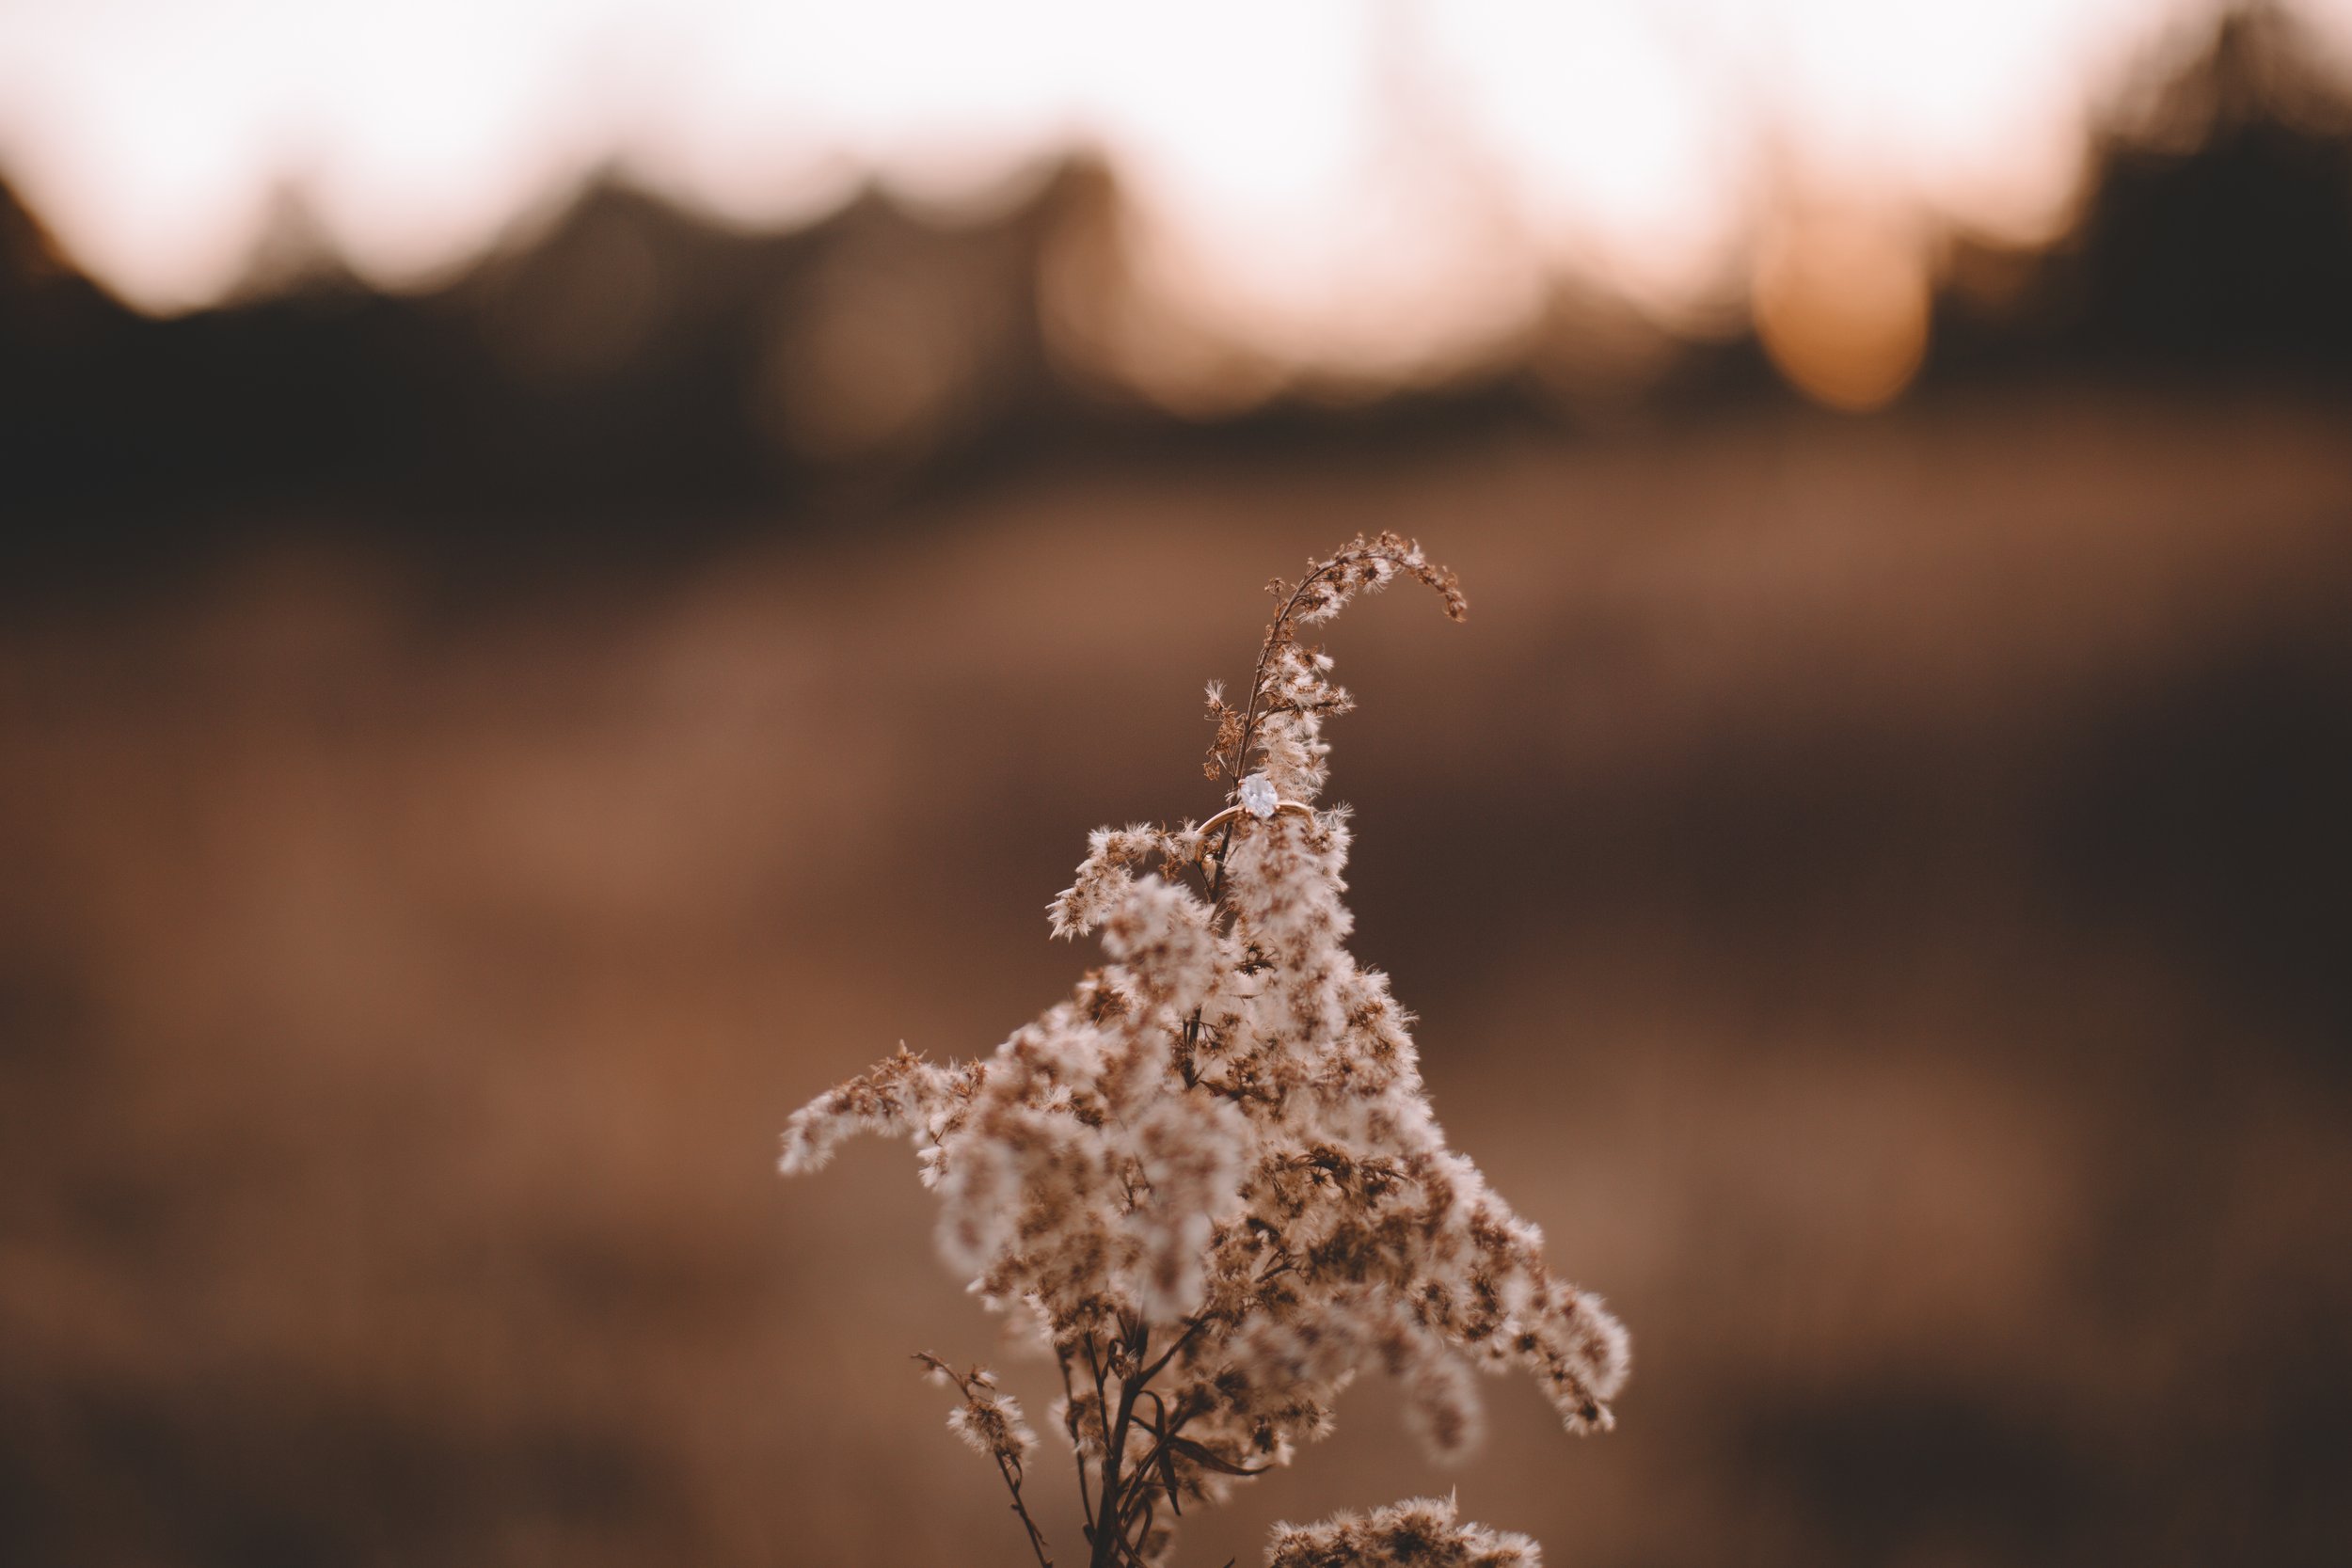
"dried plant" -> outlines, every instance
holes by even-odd
[[[1174,1518],[1331,1431],[1331,1401],[1361,1370],[1379,1368],[1402,1380],[1418,1433],[1436,1459],[1459,1458],[1479,1432],[1473,1368],[1534,1373],[1573,1433],[1605,1429],[1629,1364],[1626,1334],[1599,1303],[1548,1272],[1536,1228],[1513,1213],[1467,1158],[1448,1148],[1423,1089],[1406,1013],[1380,973],[1358,967],[1343,944],[1353,924],[1343,900],[1347,813],[1312,806],[1327,777],[1321,723],[1352,705],[1302,631],[1401,576],[1430,586],[1457,621],[1465,605],[1454,578],[1409,541],[1386,533],[1352,542],[1294,583],[1272,584],[1279,608],[1238,709],[1212,686],[1210,777],[1227,782],[1229,804],[1204,823],[1096,831],[1073,882],[1049,907],[1057,936],[1098,933],[1110,961],[984,1059],[941,1067],[901,1052],[796,1113],[784,1134],[784,1171],[812,1171],[860,1131],[908,1135],[942,1204],[938,1245],[981,1297],[1049,1353],[1062,1374],[1055,1418],[1073,1450],[1090,1568],[1146,1568],[1168,1560]],[[1270,1564],[1534,1564],[1534,1543],[1455,1522],[1451,1503],[1418,1501],[1274,1534]],[[1040,1564],[1052,1560],[1020,1493],[1036,1439],[986,1371],[958,1372],[924,1357],[964,1399],[949,1425],[999,1465]]]

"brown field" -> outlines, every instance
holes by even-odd
[[[1360,451],[1276,445],[1033,470],[819,536],[764,533],[644,573],[552,561],[488,588],[380,546],[257,546],[167,584],[17,607],[0,624],[0,1560],[35,1565],[1023,1563],[993,1475],[954,1442],[908,1354],[993,1356],[993,1326],[930,1254],[928,1212],[904,1148],[865,1146],[809,1181],[772,1174],[774,1134],[795,1105],[900,1041],[941,1056],[985,1052],[1092,960],[1046,938],[1043,910],[1098,822],[1207,814],[1200,684],[1246,674],[1271,577],[1361,528],[1410,531],[1460,571],[1473,611],[1463,628],[1403,592],[1350,611],[1330,642],[1364,708],[1335,725],[1335,794],[1357,806],[1358,953],[1395,976],[1448,1129],[1633,1329],[1637,1368],[1613,1436],[1568,1439],[1532,1387],[1493,1384],[1486,1455],[1458,1474],[1426,1466],[1375,1378],[1343,1404],[1341,1435],[1189,1528],[1183,1562],[1255,1561],[1267,1523],[1457,1487],[1466,1515],[1540,1537],[1554,1565],[2344,1562],[2352,1534],[2352,422],[2343,405],[2274,394],[1951,393],[1872,421],[1770,411],[1579,445],[1490,430]],[[1048,1534],[1078,1541],[1059,1462],[1043,1469]],[[1041,1412],[1049,1369],[1011,1361],[1011,1384]]]

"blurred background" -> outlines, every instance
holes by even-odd
[[[1613,1436],[1568,1440],[1531,1387],[1495,1383],[1485,1458],[1432,1472],[1376,1377],[1343,1405],[1341,1435],[1193,1525],[1181,1561],[1256,1560],[1267,1523],[1457,1487],[1465,1514],[1540,1537],[1553,1564],[2342,1564],[2352,1536],[2352,9],[2338,0],[1659,0],[799,6],[731,0],[7,0],[0,4],[0,1561],[36,1565],[1022,1563],[1021,1536],[907,1355],[996,1356],[994,1328],[939,1263],[907,1151],[862,1146],[813,1180],[773,1176],[774,1135],[793,1107],[896,1045],[969,1056],[1059,996],[1092,956],[1047,941],[1043,911],[1097,823],[1206,815],[1200,684],[1244,679],[1268,610],[1257,586],[1362,528],[1409,531],[1463,575],[1468,626],[1403,593],[1352,610],[1330,642],[1364,707],[1337,724],[1334,795],[1357,806],[1359,950],[1421,1014],[1425,1068],[1449,1131],[1634,1329],[1637,1370]],[[1034,1487],[1067,1558],[1078,1536],[1058,1463]],[[1007,1375],[1041,1413],[1051,1371],[1015,1359]]]

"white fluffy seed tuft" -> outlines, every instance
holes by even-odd
[[[1275,813],[1277,801],[1314,802],[1327,779],[1323,720],[1349,706],[1326,657],[1294,634],[1401,574],[1428,583],[1459,618],[1459,589],[1406,541],[1357,542],[1289,587],[1244,709],[1209,693],[1218,737],[1212,768],[1245,811],[1217,834],[1139,826],[1096,831],[1071,886],[1049,906],[1056,937],[1099,932],[1108,962],[982,1060],[943,1069],[901,1052],[796,1113],[786,1131],[784,1170],[815,1170],[845,1138],[866,1131],[911,1137],[940,1204],[941,1254],[1058,1362],[1067,1392],[1055,1416],[1087,1465],[1125,1489],[1107,1503],[1124,1561],[1158,1562],[1168,1544],[1168,1514],[1276,1464],[1330,1430],[1330,1402],[1360,1370],[1379,1369],[1401,1380],[1414,1427],[1434,1457],[1457,1461],[1476,1444],[1481,1418],[1472,1372],[1516,1370],[1534,1377],[1571,1431],[1606,1430],[1629,1361],[1624,1330],[1598,1302],[1549,1272],[1538,1230],[1513,1212],[1468,1158],[1449,1148],[1422,1081],[1407,1013],[1346,949],[1344,812]],[[1274,1568],[1357,1565],[1535,1565],[1534,1543],[1455,1521],[1452,1502],[1424,1499],[1275,1533]],[[949,1426],[1016,1478],[1036,1439],[991,1375],[924,1359],[964,1396]]]

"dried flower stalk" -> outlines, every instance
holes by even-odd
[[[1626,1334],[1597,1300],[1549,1273],[1536,1228],[1513,1213],[1467,1158],[1448,1148],[1419,1074],[1407,1012],[1344,949],[1347,813],[1312,807],[1327,778],[1322,721],[1352,706],[1324,654],[1298,639],[1359,594],[1407,577],[1434,589],[1456,621],[1466,607],[1454,577],[1406,539],[1358,539],[1272,591],[1279,606],[1239,709],[1212,686],[1209,777],[1227,781],[1229,806],[1208,824],[1097,830],[1073,883],[1049,907],[1056,936],[1099,933],[1109,960],[987,1058],[941,1067],[901,1052],[796,1113],[784,1136],[784,1171],[815,1170],[846,1137],[865,1131],[908,1136],[942,1205],[938,1246],[992,1309],[1017,1314],[1058,1365],[1065,1395],[1054,1414],[1074,1454],[1090,1568],[1156,1568],[1184,1505],[1216,1498],[1331,1429],[1330,1402],[1362,1370],[1378,1367],[1402,1380],[1417,1431],[1434,1458],[1460,1458],[1476,1442],[1480,1414],[1470,1371],[1519,1369],[1535,1376],[1572,1432],[1605,1430],[1629,1362]],[[1534,1543],[1455,1522],[1451,1502],[1419,1501],[1275,1533],[1269,1563],[1534,1564]],[[1034,1437],[987,1373],[924,1358],[964,1397],[949,1425],[999,1465],[1040,1564],[1052,1560],[1020,1495]]]

